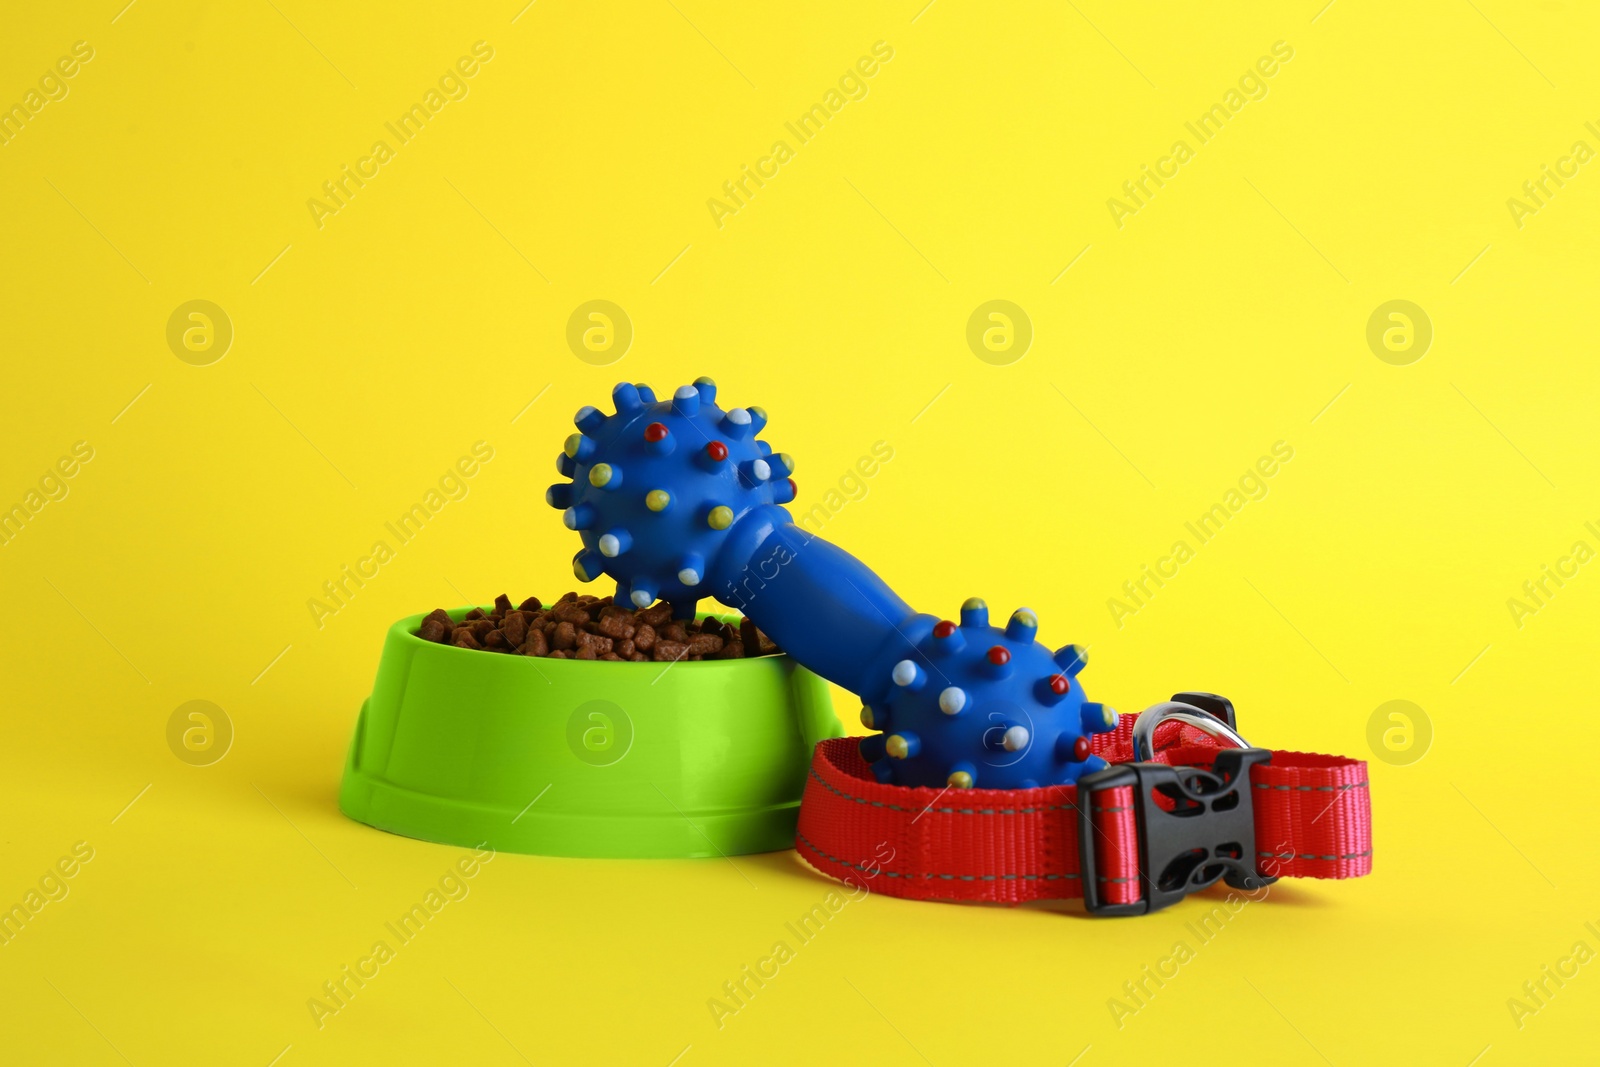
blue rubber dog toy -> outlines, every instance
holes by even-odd
[[[801,665],[861,696],[863,724],[882,733],[862,739],[861,752],[880,781],[907,786],[1014,789],[1069,783],[1108,764],[1090,753],[1088,735],[1116,728],[1116,712],[1087,700],[1077,679],[1087,655],[1075,644],[1051,653],[1036,640],[1038,621],[1031,609],[1017,609],[1003,629],[990,626],[987,606],[975,597],[962,605],[959,624],[915,612],[855,557],[795,525],[783,505],[795,499],[794,461],[756,438],[768,421],[762,408],[718,408],[715,382],[702,377],[661,402],[647,386],[622,383],[613,390],[614,415],[583,407],[556,466],[572,482],[552,484],[545,498],[582,537],[584,548],[574,558],[574,573],[585,583],[606,574],[617,581],[616,600],[642,608],[664,598],[677,618],[692,618],[701,597],[710,596],[742,611]]]

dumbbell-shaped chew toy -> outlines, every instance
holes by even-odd
[[[718,408],[715,382],[703,377],[660,401],[647,386],[622,383],[613,390],[614,415],[583,407],[556,466],[572,482],[552,484],[545,497],[585,545],[574,559],[574,572],[585,583],[606,574],[617,581],[617,600],[642,607],[664,598],[679,618],[693,617],[699,600],[709,595],[744,612],[800,664],[862,697],[862,723],[883,733],[865,738],[860,749],[879,781],[908,786],[1018,788],[1068,783],[1107,764],[1089,752],[1088,735],[1115,728],[1116,712],[1087,700],[1076,677],[1087,661],[1082,649],[1070,644],[1053,654],[1036,641],[1038,621],[1030,609],[1017,609],[1003,629],[990,626],[986,604],[974,598],[962,606],[959,624],[915,612],[860,560],[794,524],[784,505],[795,498],[794,461],[757,438],[768,420],[762,408]]]

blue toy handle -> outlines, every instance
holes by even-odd
[[[792,523],[784,510],[768,505],[743,516],[708,573],[715,597],[747,615],[783,649],[810,670],[870,701],[888,690],[888,665],[916,652],[916,646],[938,620],[916,613],[871,569],[844,550]]]

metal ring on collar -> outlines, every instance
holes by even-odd
[[[1189,704],[1169,701],[1156,704],[1139,714],[1132,731],[1132,741],[1135,760],[1148,761],[1154,759],[1154,737],[1157,726],[1168,720],[1177,720],[1218,738],[1232,742],[1236,747],[1249,748],[1249,743],[1222,721]]]

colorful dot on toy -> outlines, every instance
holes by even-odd
[[[623,415],[629,415],[639,410],[643,405],[644,401],[640,394],[638,387],[629,382],[618,383],[614,388],[612,395],[614,405],[618,414]]]
[[[1037,617],[1031,609],[1025,608],[1019,608],[1013,614],[1008,622],[1005,633],[1007,638],[1014,641],[1025,641],[1030,642],[1035,639],[1039,625]]]
[[[725,505],[720,505],[712,508],[707,517],[707,523],[712,529],[721,530],[727,529],[733,523],[733,513],[731,508]]]
[[[719,463],[726,460],[728,456],[728,450],[727,445],[720,441],[712,441],[706,446],[705,453],[711,461]]]
[[[1070,689],[1070,680],[1067,675],[1058,673],[1049,677],[1048,683],[1050,690],[1055,694],[1059,696],[1064,696]]]
[[[702,400],[701,392],[692,385],[681,387],[675,391],[671,406],[675,413],[685,416],[693,416],[698,413]]]
[[[896,686],[913,690],[920,689],[926,678],[925,674],[915,662],[909,659],[905,659],[896,663],[892,670],[891,675],[892,680]]]
[[[671,496],[669,492],[663,489],[657,489],[647,492],[645,500],[647,508],[654,512],[660,512],[666,509],[671,503]]]
[[[1004,666],[1010,663],[1011,657],[1010,651],[1003,646],[995,645],[988,650],[986,654],[986,659],[991,665],[998,666]]]
[[[647,442],[655,443],[666,439],[669,435],[669,430],[665,424],[658,422],[653,422],[646,427],[644,433],[644,437]]]
[[[1087,736],[1080,735],[1074,742],[1073,751],[1074,760],[1078,762],[1084,762],[1091,754],[1091,745]]]
[[[705,563],[703,556],[695,551],[680,556],[676,564],[676,575],[680,583],[687,587],[692,588],[699,585],[704,575]]]
[[[576,554],[573,560],[573,570],[576,577],[582,582],[587,583],[595,580],[602,573],[594,554],[585,549]]]
[[[953,716],[960,713],[967,704],[967,693],[958,686],[950,686],[941,691],[939,697],[939,707],[944,714]]]
[[[1014,725],[1005,730],[1001,743],[1007,752],[1016,752],[1025,749],[1030,741],[1031,736],[1027,728],[1020,725]]]
[[[586,434],[592,432],[605,423],[607,416],[592,405],[585,405],[574,415],[574,423],[580,431]]]
[[[919,753],[921,749],[920,737],[913,733],[905,732],[891,735],[885,740],[886,752],[891,758],[901,760],[913,757]]]
[[[1080,717],[1082,730],[1086,733],[1097,733],[1108,732],[1115,729],[1119,722],[1119,716],[1115,710],[1101,703],[1086,702],[1081,708]]]
[[[1054,661],[1061,670],[1070,676],[1075,676],[1086,667],[1088,660],[1087,648],[1076,644],[1069,644],[1056,651],[1053,656]]]
[[[614,489],[621,485],[622,479],[621,470],[607,463],[598,463],[591,468],[589,474],[589,483],[596,488]]]
[[[625,529],[618,528],[601,536],[598,541],[598,548],[602,555],[613,558],[628,550],[632,543],[632,535]]]
[[[972,789],[975,783],[974,771],[970,769],[954,769],[947,778],[947,784],[950,788],[959,789]]]
[[[985,601],[977,597],[971,597],[963,603],[960,612],[961,627],[987,627],[989,622],[988,608]]]
[[[935,655],[942,657],[953,656],[963,650],[966,642],[961,630],[952,622],[945,620],[936,624],[933,630],[933,641],[932,650]]]

